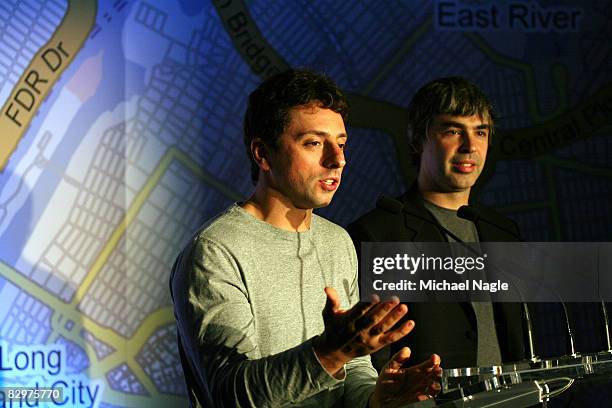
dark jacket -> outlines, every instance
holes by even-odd
[[[416,363],[425,360],[433,353],[441,355],[444,367],[451,368],[476,366],[477,353],[477,334],[476,319],[473,309],[469,303],[414,303],[409,305],[408,317],[416,322],[414,330],[397,344],[393,345],[392,352],[402,346],[409,346],[412,351],[411,360]],[[426,210],[415,186],[398,199],[380,198],[376,208],[351,224],[348,229],[358,251],[362,242],[441,242],[446,241],[443,231],[433,216]],[[521,306],[516,303],[494,303],[495,324],[503,362],[514,362],[527,357],[524,342]],[[477,204],[469,203],[476,215],[474,221],[481,242],[503,242],[520,240],[518,230],[514,222],[491,209]]]

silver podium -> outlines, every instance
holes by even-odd
[[[443,370],[442,381],[442,393],[436,399],[406,405],[406,408],[450,407],[479,408],[489,407],[502,408],[514,408],[529,407],[540,404],[544,407],[550,399],[560,395],[571,387],[575,381],[598,377],[610,379],[612,384],[612,351],[591,354],[568,356],[551,359],[521,362],[515,364],[499,366],[452,369]]]

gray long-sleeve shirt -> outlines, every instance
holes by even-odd
[[[177,259],[172,274],[171,283],[184,369],[192,405],[210,405],[212,399],[215,406],[252,406],[256,407],[303,406],[365,406],[376,382],[377,374],[367,357],[355,359],[345,366],[345,378],[337,379],[329,375],[319,363],[312,348],[311,339],[323,331],[322,313],[326,297],[323,290],[325,286],[334,287],[339,293],[343,308],[348,309],[358,301],[357,271],[355,250],[347,233],[341,227],[313,214],[311,228],[304,232],[292,232],[279,229],[254,217],[237,205],[233,205],[221,215],[209,222],[195,237]]]

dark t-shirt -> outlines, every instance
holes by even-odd
[[[471,302],[476,317],[478,334],[477,365],[482,366],[500,365],[502,359],[498,339],[496,334],[492,304],[489,302]],[[457,211],[441,207],[423,199],[423,203],[425,207],[442,226],[451,232],[464,242],[479,242],[477,229],[474,223],[468,220],[458,217]],[[450,235],[445,234],[448,242],[457,242]]]

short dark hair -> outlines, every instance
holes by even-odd
[[[290,69],[269,78],[250,94],[244,120],[244,141],[248,156],[251,162],[251,177],[254,184],[258,181],[259,168],[250,151],[250,144],[255,138],[259,138],[268,146],[274,148],[278,146],[278,140],[289,124],[291,108],[315,103],[319,107],[329,109],[341,115],[346,120],[348,109],[348,105],[344,94],[333,81],[324,75],[303,69]]]
[[[493,107],[486,95],[473,83],[462,77],[448,77],[434,80],[426,84],[416,92],[408,108],[408,125],[407,134],[413,160],[419,166],[423,143],[427,138],[428,129],[434,116],[444,114],[459,116],[467,116],[478,115],[489,122],[490,128],[490,138],[493,134],[494,114]]]

